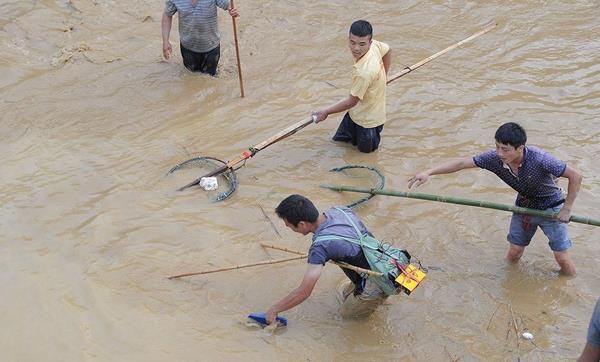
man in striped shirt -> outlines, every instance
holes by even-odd
[[[172,56],[172,47],[169,39],[172,23],[172,18],[175,13],[179,13],[180,48],[184,65],[189,71],[206,73],[215,76],[220,56],[220,35],[218,30],[217,7],[227,10],[232,17],[240,16],[238,10],[230,5],[229,0],[166,0],[162,21],[163,56],[166,60]]]

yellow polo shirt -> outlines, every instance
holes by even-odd
[[[372,128],[384,124],[386,120],[386,76],[382,58],[389,50],[389,45],[373,39],[370,48],[365,55],[354,64],[352,74],[352,86],[350,91],[351,95],[360,98],[359,102],[355,106],[349,110],[349,115],[355,123],[365,128]]]

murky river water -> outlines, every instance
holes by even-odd
[[[475,154],[492,146],[494,130],[503,122],[517,120],[529,130],[529,143],[545,147],[586,176],[573,213],[597,218],[600,207],[600,7],[597,1],[327,1],[237,1],[242,16],[238,23],[246,96],[240,100],[230,18],[221,11],[222,57],[218,80],[184,71],[179,53],[169,62],[161,61],[160,21],[162,1],[8,0],[0,1],[0,104],[1,110],[0,161],[0,289],[0,347],[3,361],[367,360],[569,360],[581,352],[592,307],[600,292],[598,230],[590,226],[571,224],[572,256],[580,273],[573,279],[558,277],[554,260],[541,232],[518,266],[505,265],[509,213],[379,196],[356,210],[376,236],[405,246],[426,265],[437,266],[414,295],[396,297],[367,321],[342,321],[336,315],[335,288],[343,273],[329,265],[309,301],[285,314],[291,326],[272,335],[249,329],[239,322],[248,312],[265,310],[299,283],[306,264],[301,261],[170,281],[168,275],[287,256],[258,246],[264,241],[306,251],[310,240],[286,229],[271,210],[289,193],[305,193],[322,209],[354,199],[357,195],[336,193],[318,188],[322,182],[344,182],[344,177],[327,172],[330,168],[350,163],[376,165],[386,174],[388,187],[405,191],[407,178],[416,171],[450,158]],[[238,172],[239,190],[223,203],[211,204],[201,189],[179,193],[173,190],[190,180],[164,177],[169,168],[192,155],[209,155],[228,159],[307,116],[310,111],[347,95],[352,58],[346,46],[347,27],[358,17],[372,21],[377,37],[394,48],[393,73],[454,43],[496,21],[498,28],[389,85],[388,118],[379,152],[366,155],[329,140],[341,116],[307,128],[261,152]],[[474,170],[431,179],[420,191],[511,203],[515,194],[490,173]],[[535,344],[515,338],[514,326],[533,332]],[[278,236],[261,210],[261,206],[283,237]],[[177,45],[176,26],[171,37]]]

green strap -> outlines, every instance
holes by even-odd
[[[358,228],[350,217],[346,213],[344,210],[336,206],[335,209],[341,212],[346,218],[352,226],[358,235],[358,239],[353,239],[339,235],[335,234],[323,235],[317,237],[313,242],[313,244],[320,242],[324,240],[330,240],[333,238],[338,239],[342,239],[353,243],[358,245],[362,247],[363,245],[362,240],[364,236],[363,236]]]
[[[335,234],[326,234],[328,235],[323,235],[319,236],[313,241],[313,245],[317,243],[321,242],[325,240],[340,239],[342,239],[360,246],[362,246],[362,242],[361,244],[357,239],[354,239]]]
[[[337,239],[342,239],[353,243],[362,247],[366,247],[373,250],[377,250],[377,249],[363,243],[364,235],[362,235],[360,231],[356,225],[347,213],[343,209],[336,207],[335,209],[341,212],[345,216],[356,232],[359,237],[355,239],[350,238],[336,234],[331,234],[318,236],[313,242],[313,244],[326,240]]]
[[[348,214],[342,209],[338,207],[335,208],[335,209],[341,212],[346,218],[353,227],[359,237],[359,240],[362,240],[363,236],[358,228]]]

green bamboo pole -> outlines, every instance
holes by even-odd
[[[329,189],[340,192],[344,191],[353,192],[400,197],[417,199],[472,206],[512,212],[522,214],[551,218],[556,219],[558,214],[541,210],[520,207],[512,205],[483,201],[461,198],[428,194],[420,193],[397,191],[385,189],[380,190],[370,189],[341,185],[321,185],[322,188]],[[596,226],[600,226],[600,221],[586,217],[572,215],[569,221]]]

